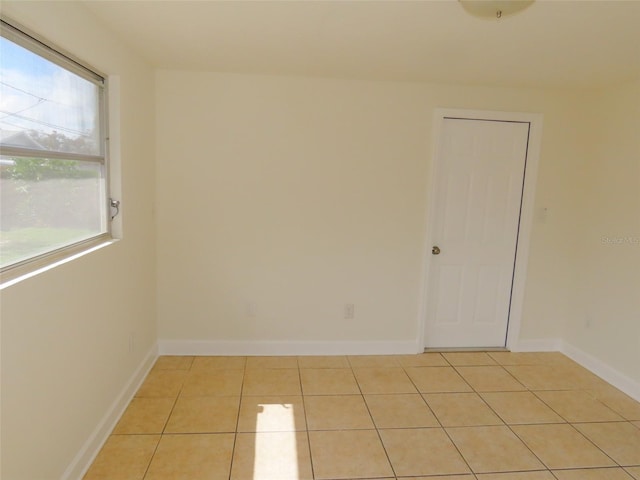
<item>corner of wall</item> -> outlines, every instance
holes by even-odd
[[[98,424],[62,475],[61,480],[73,480],[82,478],[94,460],[127,407],[129,403],[144,380],[158,357],[158,348],[155,344],[149,351],[109,408],[102,419]]]

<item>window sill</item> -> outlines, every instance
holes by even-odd
[[[117,242],[118,240],[105,235],[80,244],[69,247],[34,260],[25,264],[10,268],[0,274],[0,290],[4,289],[52,269],[72,261]]]

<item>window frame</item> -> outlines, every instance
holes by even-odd
[[[113,218],[110,205],[111,201],[111,193],[109,150],[108,77],[95,68],[44,38],[5,16],[0,15],[0,36],[22,47],[64,69],[98,86],[99,149],[100,155],[71,153],[6,146],[0,147],[0,154],[4,156],[25,156],[39,158],[73,160],[95,163],[102,167],[103,194],[101,215],[104,215],[105,231],[86,239],[81,240],[62,247],[54,248],[46,252],[0,267],[0,289],[14,283],[16,279],[50,267],[107,245],[113,241],[112,230]]]

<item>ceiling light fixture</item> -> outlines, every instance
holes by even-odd
[[[460,3],[465,10],[472,15],[483,18],[495,18],[499,19],[505,16],[514,14],[522,11],[529,7],[535,0],[459,0]]]

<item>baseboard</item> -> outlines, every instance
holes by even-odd
[[[103,418],[76,455],[63,474],[60,480],[77,480],[82,478],[92,463],[115,426],[129,403],[142,383],[158,355],[158,347],[154,345],[147,354],[127,383],[105,414]]]
[[[209,341],[187,340],[158,340],[159,355],[240,355],[244,356],[267,355],[355,355],[414,354],[422,351],[417,341],[325,341],[321,342],[299,341]]]
[[[598,358],[559,338],[551,338],[547,339],[541,339],[525,340],[518,342],[516,346],[510,349],[514,352],[542,352],[559,351],[596,375],[636,400],[640,402],[640,383],[607,364]]]
[[[596,357],[574,346],[567,342],[562,342],[560,350],[564,354],[607,382],[625,393],[636,400],[640,402],[640,382],[636,381],[612,367]]]
[[[421,351],[418,342],[410,341],[347,341],[329,342],[221,341],[158,340],[158,345],[150,350],[98,425],[63,474],[61,480],[79,480],[86,472],[149,371],[158,355],[343,355],[390,354],[413,354]],[[560,339],[551,338],[520,341],[511,351],[515,352],[560,351],[578,363],[636,400],[640,402],[640,383],[615,369],[594,356]]]
[[[562,344],[562,340],[558,338],[549,338],[545,339],[519,340],[515,346],[510,346],[509,349],[513,352],[546,352],[561,351]]]

